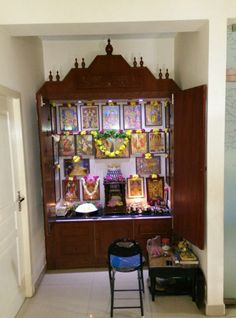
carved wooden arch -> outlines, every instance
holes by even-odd
[[[90,65],[85,69],[84,60],[80,69],[76,59],[75,67],[71,69],[62,81],[60,81],[59,75],[56,76],[56,81],[53,81],[51,76],[49,81],[46,81],[37,93],[37,95],[41,95],[43,98],[51,100],[68,100],[121,99],[146,98],[168,97],[173,93],[180,90],[174,81],[168,78],[163,79],[163,78],[156,79],[156,78],[147,67],[142,66],[143,61],[141,60],[140,64],[141,66],[137,67],[137,63],[135,59],[134,66],[130,66],[124,58],[120,55],[112,55],[113,48],[110,44],[110,40],[109,39],[106,48],[107,55],[97,55]]]

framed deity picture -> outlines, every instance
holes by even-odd
[[[100,200],[100,182],[99,180],[92,177],[92,178],[85,180],[85,178],[81,178],[82,186],[83,200],[85,201],[89,201]]]
[[[76,135],[76,154],[79,155],[84,155],[89,156],[93,155],[94,151],[93,146],[93,139],[92,135]]]
[[[120,129],[120,106],[118,105],[111,105],[113,106],[107,105],[102,105],[102,128],[105,129],[109,130],[110,129]]]
[[[57,133],[57,111],[56,107],[51,106],[51,127],[52,133]]]
[[[144,157],[136,157],[136,172],[138,175],[147,176],[151,175],[152,174],[160,174],[161,172],[161,158],[160,156],[156,156],[149,159],[145,159]]]
[[[115,152],[119,150],[121,145],[123,145],[124,141],[124,139],[122,138],[114,138],[110,137],[112,138],[108,138],[105,140],[103,140],[103,144],[107,150],[111,152],[113,151]],[[118,156],[114,157],[114,159],[118,158],[129,158],[130,156],[129,143],[128,143],[124,150]],[[107,156],[106,156],[95,144],[95,158],[98,159],[111,158]]]
[[[74,135],[70,135],[66,136],[67,135],[62,135],[60,136],[59,147],[59,155],[62,156],[74,156],[75,152],[75,142]]]
[[[145,106],[145,126],[161,126],[162,124],[162,104],[163,103],[155,101],[157,102],[146,103]]]
[[[82,159],[78,162],[74,162],[73,159],[64,159],[64,176],[70,176],[83,177],[90,173],[90,168],[89,159]]]
[[[146,185],[147,197],[147,201],[152,201],[163,200],[164,198],[164,177],[159,177],[157,178],[146,178]]]
[[[127,181],[127,197],[130,198],[139,198],[144,197],[144,178],[140,177],[136,178],[128,178]]]
[[[60,106],[59,108],[60,126],[60,130],[63,131],[77,131],[78,129],[78,120],[77,107],[75,106],[68,107],[66,106]]]
[[[124,129],[135,129],[135,130],[143,128],[142,127],[142,121],[141,110],[141,106],[140,104],[132,106],[133,105],[125,105],[124,104],[123,109]]]
[[[145,154],[147,151],[147,134],[145,133],[135,133],[131,135],[131,154],[136,155]]]
[[[79,201],[80,199],[80,181],[73,177],[71,181],[68,177],[67,179],[62,180],[63,195],[63,199],[70,202]]]
[[[81,106],[80,110],[81,116],[81,130],[99,130],[100,127],[99,122],[99,107],[97,106]]]
[[[165,153],[166,149],[166,136],[165,132],[161,132],[155,133],[149,132],[149,152],[152,153]]]

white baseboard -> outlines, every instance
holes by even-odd
[[[225,306],[224,304],[220,305],[207,305],[206,303],[206,310],[205,312],[206,316],[213,316],[215,317],[220,316],[224,316],[225,314]]]

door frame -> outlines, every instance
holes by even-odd
[[[25,159],[24,154],[24,145],[22,129],[22,116],[21,107],[22,109],[21,101],[21,97],[20,93],[4,86],[0,85],[0,96],[6,97],[12,99],[13,111],[15,120],[15,124],[17,128],[18,133],[17,138],[17,148],[18,160],[19,182],[21,194],[25,199],[22,205],[22,209],[20,213],[21,217],[22,231],[22,241],[23,253],[22,257],[23,265],[23,275],[22,280],[24,284],[24,297],[31,297],[34,293],[34,287],[32,279],[32,270],[31,251],[30,238],[28,204],[28,199],[26,181]]]

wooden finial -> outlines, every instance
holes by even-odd
[[[168,79],[169,77],[168,69],[166,69],[165,78]]]
[[[56,80],[59,81],[60,81],[60,76],[58,71],[57,70],[56,76]]]
[[[143,67],[143,63],[144,65],[143,61],[142,56],[140,59],[140,67]]]
[[[163,76],[162,71],[160,68],[159,73],[159,79],[162,79]]]
[[[83,57],[82,59],[82,63],[81,64],[82,68],[85,68],[85,62]]]
[[[77,58],[75,58],[75,63],[74,64],[75,68],[78,68],[79,64],[78,63]]]
[[[53,81],[53,76],[51,71],[49,71],[49,81]]]
[[[136,67],[137,67],[137,64],[136,57],[134,57],[133,66]]]
[[[108,44],[106,46],[105,50],[107,54],[108,55],[112,55],[113,49],[112,45],[110,43],[110,39],[108,39]]]

